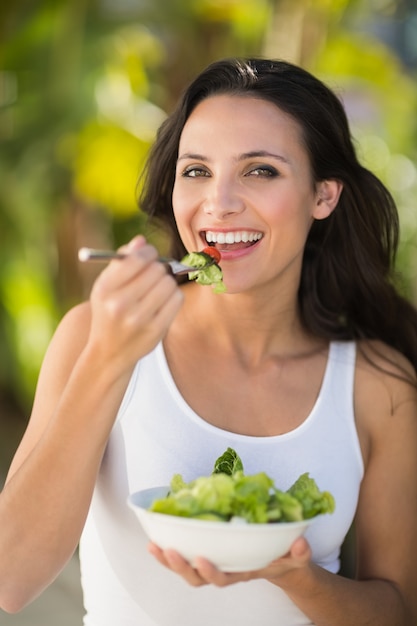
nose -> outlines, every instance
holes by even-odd
[[[239,191],[237,181],[231,180],[225,177],[212,178],[210,184],[206,189],[206,196],[203,202],[203,209],[206,214],[219,219],[223,219],[234,214],[243,212],[245,208],[245,203],[243,198]]]

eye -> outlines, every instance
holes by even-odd
[[[246,176],[263,177],[267,178],[271,178],[275,177],[279,175],[278,171],[274,167],[267,165],[260,165],[250,169],[246,174]]]
[[[207,177],[209,176],[209,172],[204,167],[192,165],[187,167],[182,171],[181,176],[184,177],[196,178],[199,177]]]

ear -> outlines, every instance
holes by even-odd
[[[319,220],[327,218],[337,206],[343,187],[342,181],[331,179],[329,180],[324,180],[317,184],[316,200],[316,204],[313,211],[312,217]]]

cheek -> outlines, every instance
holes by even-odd
[[[172,204],[175,217],[184,217],[190,209],[190,201],[189,194],[186,193],[181,184],[174,184],[172,195]]]
[[[199,209],[201,201],[201,194],[195,189],[191,190],[185,185],[181,183],[174,185],[172,196],[172,203],[174,215],[176,220],[183,223],[190,222]]]
[[[305,241],[306,238],[313,222],[312,211],[312,202],[310,197],[300,197],[295,200],[293,195],[280,194],[279,200],[273,201],[266,205],[263,215],[265,220],[269,223],[272,229],[281,236],[288,239],[293,240]]]
[[[180,206],[179,199],[179,193],[177,184],[174,183],[172,194],[172,204],[174,213],[175,215],[177,211],[177,207]]]
[[[178,232],[186,248],[190,248],[190,243],[188,240],[190,236],[190,225],[193,213],[190,206],[189,199],[179,190],[174,186],[172,197],[173,212],[177,227]]]
[[[179,229],[183,221],[186,213],[184,200],[181,193],[174,186],[172,197],[172,203],[174,216],[177,223]]]

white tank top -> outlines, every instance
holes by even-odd
[[[340,547],[354,517],[363,471],[363,464],[353,413],[353,390],[356,349],[354,343],[332,343],[320,393],[310,414],[300,426],[286,434],[269,437],[255,437],[236,434],[216,428],[200,418],[183,399],[169,371],[162,344],[138,363],[127,390],[102,463],[87,522],[80,543],[81,572],[86,613],[84,626],[213,626],[219,623],[235,626],[303,626],[313,624],[279,588],[265,581],[253,581],[220,589],[208,586],[194,588],[155,561],[146,551],[147,540],[138,521],[126,504],[128,494],[144,488],[168,484],[174,473],[181,473],[186,481],[212,472],[214,460],[230,446],[242,457],[246,474],[264,471],[273,477],[279,488],[286,489],[307,470],[321,489],[328,490],[335,496],[336,513],[319,517],[307,532],[315,563],[334,573],[338,572]]]

